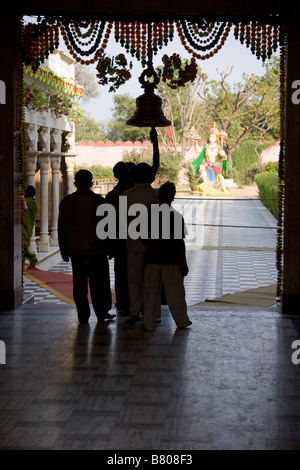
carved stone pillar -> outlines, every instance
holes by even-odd
[[[35,187],[35,178],[37,163],[37,156],[38,152],[36,151],[28,151],[27,154],[27,184],[31,186]],[[35,233],[35,226],[34,224],[31,240],[30,239],[29,251],[36,254],[37,252],[36,240]],[[36,148],[37,146],[37,138],[36,140]]]
[[[74,168],[75,160],[75,154],[74,152],[75,148],[74,133],[70,132],[65,132],[65,130],[62,134],[61,150],[65,155],[66,175],[67,179],[66,183],[67,189],[67,195],[73,193]]]
[[[51,231],[50,246],[58,246],[58,220],[59,198],[59,177],[61,162],[61,155],[51,155],[50,160],[51,164],[52,176],[52,222]]]
[[[50,152],[50,131],[48,127],[44,126],[40,126],[38,129],[38,150],[42,152]]]
[[[49,168],[50,154],[45,153],[39,156],[38,160],[40,165],[40,218],[41,222],[40,229],[40,240],[38,248],[38,252],[49,252],[49,243],[48,208],[48,184]]]
[[[66,156],[65,157],[66,170],[67,178],[67,195],[73,193],[73,187],[74,173],[75,155],[70,156],[70,155]]]
[[[57,129],[50,129],[50,146],[51,154],[50,158],[52,174],[52,222],[51,231],[50,246],[58,246],[58,234],[57,229],[58,219],[59,197],[59,177],[61,162],[61,131]]]
[[[29,153],[33,152],[37,152],[38,148],[38,138],[37,125],[32,123],[26,123],[26,144],[27,150]]]
[[[54,153],[55,154],[61,154],[61,131],[58,129],[51,129],[50,132],[50,151]]]

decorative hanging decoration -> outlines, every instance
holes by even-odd
[[[228,22],[207,22],[204,18],[201,22],[194,22],[186,20],[177,21],[176,24],[178,34],[182,44],[189,53],[195,58],[203,60],[213,57],[221,48],[225,43],[231,29],[232,23]]]
[[[136,57],[137,60],[141,61],[142,65],[146,67],[147,61],[148,33],[147,32],[147,23],[138,21],[134,22],[116,21],[114,23],[114,37],[116,42],[119,42],[122,47],[125,47],[127,53],[130,53],[132,57]],[[153,54],[156,55],[159,49],[166,45],[173,40],[174,34],[174,26],[172,20],[167,20],[163,22],[152,23],[151,31],[150,46]]]
[[[33,70],[37,70],[40,64],[44,62],[44,59],[48,57],[59,45],[59,29],[58,24],[47,24],[44,20],[40,23],[29,23],[24,26],[23,31],[22,61],[27,65],[32,65]]]
[[[83,65],[89,65],[98,61],[100,57],[104,54],[110,35],[114,23],[97,20],[93,21],[87,20],[88,21],[65,20],[61,22],[60,29],[64,41],[69,52],[76,61]],[[88,59],[84,59],[81,57],[91,57]]]
[[[99,80],[98,82],[100,85],[104,85],[111,84],[108,92],[114,92],[122,85],[131,78],[131,74],[129,69],[132,69],[132,62],[128,63],[126,58],[124,54],[119,54],[111,59],[110,57],[106,57],[105,53],[99,60],[96,68],[98,73],[96,75]]]
[[[170,57],[165,54],[162,59],[164,65],[162,69],[158,68],[158,76],[172,89],[185,86],[185,84],[191,81],[192,82],[197,78],[198,68],[194,57],[189,61],[185,59],[181,60],[180,56],[175,53]]]
[[[15,57],[17,66],[16,71],[16,82],[15,86],[16,96],[15,110],[14,131],[14,138],[15,156],[16,164],[15,168],[17,204],[15,214],[18,223],[22,226],[24,225],[25,197],[24,196],[25,189],[27,185],[27,157],[25,133],[25,111],[23,93],[23,53],[25,49],[24,38],[24,21],[22,17],[18,17],[18,27],[16,28],[17,36],[16,41],[22,46],[17,50],[16,59]],[[24,251],[24,235],[22,230],[22,256]],[[22,263],[22,271],[24,271],[24,263]],[[22,277],[22,286],[24,282],[23,275]]]
[[[279,25],[266,24],[262,24],[257,21],[252,21],[247,23],[236,23],[234,30],[234,37],[251,50],[251,51],[258,59],[262,58],[263,63],[266,59],[270,59],[273,53],[276,52],[280,43],[280,29]]]
[[[280,35],[281,35],[280,40],[281,47],[280,48],[280,147],[278,171],[278,209],[277,232],[276,259],[277,277],[276,300],[280,304],[282,291],[283,257],[283,223],[284,219],[283,215],[284,211],[284,196],[285,192],[284,179],[285,149],[285,133],[286,111],[286,104],[285,100],[286,94],[286,36],[281,28]]]
[[[224,46],[233,25],[230,21],[216,21],[212,16],[200,20],[168,20],[152,22],[150,39],[148,35],[147,22],[115,20],[111,21],[95,19],[80,20],[57,17],[49,17],[39,18],[36,24],[30,23],[25,26],[24,33],[23,62],[36,69],[53,50],[59,46],[59,33],[60,33],[71,56],[79,63],[83,65],[89,65],[98,62],[97,69],[100,75],[106,72],[111,73],[114,59],[108,65],[108,57],[104,54],[113,28],[114,30],[114,39],[130,55],[140,61],[143,67],[147,66],[148,47],[152,48],[151,53],[156,55],[160,49],[167,45],[173,40],[175,26],[181,42],[193,59],[205,60],[214,56]],[[234,23],[234,37],[251,50],[258,58],[264,60],[269,59],[281,44],[280,27],[277,18],[267,17],[270,21],[275,23],[270,24],[264,20],[244,20]],[[116,85],[118,81],[127,80],[129,76],[128,69],[115,70],[115,79],[109,81]],[[102,76],[99,80],[106,84]]]

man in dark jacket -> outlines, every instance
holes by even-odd
[[[126,239],[117,239],[116,241],[114,257],[115,290],[116,300],[116,304],[119,315],[126,316],[130,316],[130,304],[127,269],[127,260]],[[114,206],[116,210],[116,219],[118,222],[119,216],[119,197],[127,190],[135,186],[131,177],[128,165],[123,161],[119,161],[113,168],[114,175],[118,182],[116,186],[106,195],[105,200]]]
[[[77,191],[65,197],[61,202],[59,207],[58,230],[59,245],[63,260],[67,261],[71,259],[73,275],[73,295],[77,310],[79,323],[88,323],[90,315],[90,309],[88,295],[88,284],[90,289],[91,298],[95,314],[99,322],[116,317],[108,313],[112,306],[108,258],[109,250],[108,239],[102,240],[97,237],[96,228],[98,220],[96,212],[99,205],[105,203],[105,199],[100,195],[91,191],[92,184],[92,174],[87,170],[79,170],[75,176],[75,183]]]

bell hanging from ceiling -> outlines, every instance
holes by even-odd
[[[130,119],[126,121],[127,125],[141,127],[167,127],[171,125],[171,121],[164,116],[162,109],[162,99],[154,93],[158,78],[154,70],[147,69],[142,74],[139,80],[145,90],[144,94],[139,96],[136,100],[136,110],[134,114]],[[145,75],[151,76],[151,72],[155,74],[152,82],[145,80]]]
[[[148,23],[148,68],[144,71],[138,79],[145,91],[144,94],[139,96],[136,100],[136,110],[134,114],[130,119],[126,121],[126,125],[141,127],[167,127],[171,125],[171,121],[164,116],[162,109],[162,99],[153,92],[159,82],[159,79],[153,67],[152,60],[151,37],[151,23]]]

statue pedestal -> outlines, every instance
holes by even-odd
[[[202,183],[195,188],[195,192],[200,194],[203,196],[224,196],[233,195],[234,193],[234,188],[229,188],[228,187],[226,192],[222,191],[221,187],[218,183],[209,182],[205,183]],[[226,182],[227,180],[225,180],[225,184],[227,187]]]

